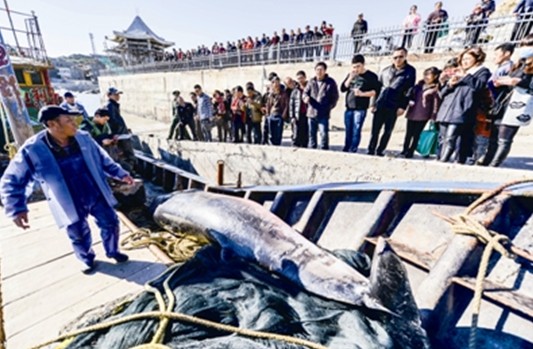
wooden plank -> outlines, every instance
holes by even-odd
[[[289,193],[283,192],[278,192],[275,197],[271,206],[270,211],[281,219],[285,221],[289,212],[288,211],[290,203],[292,197]]]
[[[32,294],[36,284],[40,288],[45,288],[55,284],[73,275],[79,274],[79,263],[73,254],[68,254],[63,258],[52,260],[47,263],[36,266],[15,275],[7,280],[3,280],[4,292],[4,301],[6,305],[28,296]],[[107,261],[100,242],[93,244],[96,252],[102,252],[97,254],[97,260],[102,260]],[[167,260],[161,262],[166,264]]]
[[[374,236],[379,235],[385,231],[395,216],[394,204],[396,201],[396,193],[391,191],[382,191],[373,202],[340,202],[337,206],[334,213],[320,239],[318,245],[328,248],[342,248],[355,250],[359,250],[367,236]],[[342,204],[349,205],[343,214],[336,221],[332,222],[336,214],[342,213]],[[331,227],[332,223],[341,222]]]
[[[322,190],[317,190],[313,195],[310,200],[302,216],[298,222],[293,226],[294,229],[300,232],[307,238],[312,241],[315,241],[312,239],[318,239],[317,232],[327,210],[326,205],[326,196]]]
[[[34,220],[39,218],[51,216],[51,213],[47,201],[40,201],[28,204],[29,214],[29,218]],[[13,227],[14,223],[9,219],[4,216],[5,219],[0,220],[0,231],[4,230],[2,229]]]
[[[2,245],[2,249],[9,249],[9,252],[5,253],[4,260],[5,269],[4,278],[7,279],[17,274],[30,269],[38,265],[44,264],[50,261],[64,257],[73,253],[70,241],[64,232],[58,231],[57,228],[51,228],[44,231],[35,231],[31,236],[32,241],[28,244],[29,237],[22,236],[12,242],[7,246]],[[90,218],[89,222],[93,235],[93,244],[101,242],[101,238],[95,225],[94,221]],[[121,227],[121,235],[129,231],[126,227]]]
[[[78,317],[83,313],[89,310],[126,295],[143,291],[143,287],[134,282],[123,279],[107,287],[102,288],[92,294],[86,293],[84,298],[79,301],[61,309],[57,309],[45,318],[20,330],[13,334],[8,339],[8,348],[28,348],[55,337],[63,327]],[[130,279],[136,278],[140,282],[144,282],[153,279],[163,272],[164,268],[158,265],[152,265],[129,276]]]
[[[0,230],[0,241],[2,246],[9,244],[9,240],[24,236],[41,230],[48,229],[58,229],[56,224],[51,217],[42,217],[35,220],[29,220],[30,228],[26,230],[23,230],[15,226],[15,225],[12,221],[10,226]]]
[[[503,307],[507,310],[528,318],[533,320],[533,298],[520,292],[491,281],[485,280],[483,283],[484,290],[483,295],[483,299]],[[464,278],[456,277],[451,280],[457,284],[474,292],[476,282],[475,278]]]
[[[99,262],[97,271],[94,275],[86,276],[80,272],[45,288],[41,288],[35,283],[33,293],[8,305],[4,308],[7,322],[6,329],[8,336],[13,336],[35,324],[45,320],[53,314],[81,302],[88,297],[123,280],[136,284],[135,288],[141,287],[147,280],[140,275],[136,275],[138,271],[145,269],[151,265],[159,265],[160,270],[165,270],[165,265],[154,262],[156,258],[145,249],[130,252],[131,262],[118,265],[107,262]],[[65,258],[65,263],[74,262],[73,260],[69,261]],[[98,245],[95,250],[102,251]]]

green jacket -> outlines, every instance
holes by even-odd
[[[88,119],[84,119],[80,127],[83,130],[89,133],[101,147],[103,139],[109,139],[113,137],[111,129],[108,123],[107,123],[102,126],[98,125],[94,122],[93,117]]]

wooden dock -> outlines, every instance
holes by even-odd
[[[3,218],[0,222],[0,250],[2,274],[1,284],[3,299],[7,348],[24,349],[56,337],[61,329],[84,312],[120,297],[141,291],[145,283],[160,274],[166,267],[147,249],[128,252],[131,261],[118,265],[106,258],[98,231],[93,221],[90,222],[93,234],[93,244],[97,257],[98,265],[96,273],[92,275],[85,275],[80,272],[80,263],[76,260],[66,233],[58,229],[54,222],[46,202],[29,204],[29,221],[31,228],[25,231],[18,229],[10,220]],[[121,236],[129,232],[127,227],[121,225]]]

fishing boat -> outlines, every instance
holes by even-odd
[[[136,155],[138,160],[137,171],[158,193],[185,190],[199,190],[253,201],[267,208],[310,241],[327,250],[346,249],[372,254],[380,237],[385,238],[404,264],[422,320],[433,348],[530,348],[533,342],[531,330],[533,323],[532,265],[533,261],[533,184],[531,180],[519,180],[503,185],[495,183],[406,182],[384,183],[335,183],[312,185],[272,186],[253,186],[217,185],[195,174],[137,150]],[[159,255],[165,253],[154,246],[150,247]]]
[[[32,131],[21,131],[22,125],[27,124],[35,131],[41,128],[37,120],[37,115],[40,108],[46,105],[58,103],[58,95],[54,92],[48,72],[53,68],[46,51],[37,16],[33,13],[26,13],[10,9],[8,3],[4,0],[4,7],[0,8],[0,14],[2,18],[2,23],[8,23],[8,26],[0,26],[2,33],[2,60],[10,64],[2,64],[2,74],[6,82],[3,95],[10,91],[24,104],[23,108],[17,108],[24,116],[15,117],[8,103],[4,100],[4,110],[0,146],[3,152],[6,144],[14,142],[19,145],[30,135]],[[14,129],[11,125],[16,120],[20,121]],[[6,143],[6,135],[9,141]]]

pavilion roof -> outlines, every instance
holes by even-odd
[[[154,33],[140,17],[136,16],[131,24],[126,31],[113,31],[115,37],[110,40],[117,42],[121,42],[125,40],[123,39],[134,40],[151,41],[162,46],[167,47],[173,46],[175,44],[173,42],[167,41]]]

